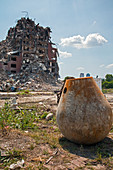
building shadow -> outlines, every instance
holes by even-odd
[[[68,140],[64,137],[60,137],[62,138],[59,138],[59,142],[63,149],[68,151],[73,154],[87,158],[92,159],[94,159],[98,157],[105,158],[112,156],[113,156],[113,140],[111,138],[107,137],[103,140],[100,142],[96,144],[90,145],[82,145],[76,144]]]

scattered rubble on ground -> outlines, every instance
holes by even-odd
[[[10,165],[9,169],[12,169],[23,168],[24,162],[24,160],[20,161],[16,162],[18,163],[14,163]]]
[[[54,43],[52,43],[50,35],[51,31],[52,30],[48,27],[45,28],[41,26],[39,26],[39,23],[37,24],[32,20],[28,18],[21,18],[21,19],[17,21],[17,23],[15,27],[9,29],[6,39],[0,42],[0,91],[15,91],[22,88],[24,89],[28,88],[32,90],[36,91],[44,86],[49,84],[56,85],[59,75],[59,69],[57,61],[58,53],[58,52],[57,48],[53,47]]]
[[[51,120],[53,117],[53,113],[49,113],[46,117],[46,120]]]

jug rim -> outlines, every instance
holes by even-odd
[[[89,79],[93,79],[93,77],[79,77],[81,78],[76,78],[66,79],[66,81],[77,80]]]

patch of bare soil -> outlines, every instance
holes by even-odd
[[[0,144],[1,156],[5,156],[6,151],[20,150],[22,152],[23,158],[25,161],[24,169],[29,169],[27,168],[36,169],[46,169],[44,168],[51,169],[82,169],[80,168],[89,169],[112,169],[113,167],[113,134],[111,134],[107,137],[101,142],[95,145],[88,146],[78,145],[69,141],[64,137],[61,135],[58,136],[58,140],[56,146],[52,147],[50,143],[45,140],[38,142],[34,136],[33,137],[29,131],[28,133],[15,130],[11,130],[11,131],[4,135],[4,137],[1,132],[0,134],[1,138],[0,140]],[[48,133],[52,133],[55,131],[51,130],[51,132],[48,127],[41,127],[48,130]],[[1,166],[2,168],[2,164],[1,162]]]
[[[113,170],[113,128],[107,137],[101,142],[94,145],[88,145],[90,146],[83,145],[79,145],[69,141],[61,134],[56,123],[56,115],[55,117],[57,106],[56,102],[56,98],[54,95],[48,96],[35,96],[33,101],[33,96],[31,96],[31,100],[28,98],[18,98],[18,102],[20,107],[24,107],[31,108],[31,106],[37,108],[42,112],[48,111],[53,113],[53,118],[48,121],[45,119],[40,119],[37,123],[37,129],[33,131],[31,129],[25,130],[19,130],[9,129],[5,131],[0,131],[0,150],[1,152],[0,169],[7,169],[12,163],[22,159],[25,161],[23,169],[37,169],[44,170],[42,169],[57,170],[69,170],[82,169],[86,170],[90,169],[99,170]],[[19,155],[14,155],[14,150]],[[9,157],[6,156],[8,151]],[[6,160],[5,164],[3,160]]]

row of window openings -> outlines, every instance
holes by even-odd
[[[12,69],[13,68],[16,68],[16,64],[11,64]],[[52,72],[55,72],[55,68],[52,68]],[[10,71],[15,73],[17,71]]]
[[[24,59],[23,63],[25,64],[26,63],[30,63],[29,59],[25,61]],[[16,68],[16,64],[11,64],[11,67]],[[52,66],[55,66],[55,63],[52,63]],[[8,65],[8,63],[4,63],[4,65]],[[16,61],[16,58],[12,58],[15,60],[12,61]],[[50,66],[50,63],[49,64]]]
[[[11,58],[12,61],[16,61],[16,58]],[[4,63],[4,65],[8,65],[8,63]]]
[[[11,64],[12,69],[13,68],[16,68],[16,64]],[[23,63],[27,63],[25,62],[29,63],[31,61],[27,60],[25,61],[24,59]],[[16,58],[10,58],[14,61],[16,61]],[[52,66],[55,66],[55,63],[52,63]],[[7,63],[4,63],[4,65],[7,65]],[[50,66],[50,63],[49,64]]]

